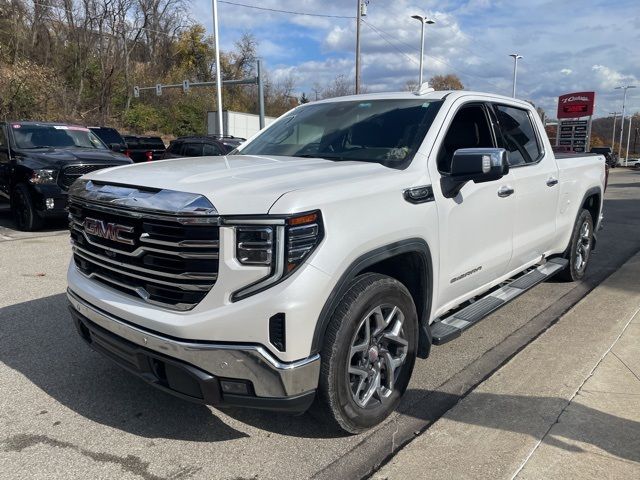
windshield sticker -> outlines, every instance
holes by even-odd
[[[15,129],[17,129],[21,128],[21,125],[20,124],[14,124],[11,126]]]
[[[89,129],[85,127],[77,126],[69,126],[68,129],[71,130],[76,131],[89,132]]]
[[[390,160],[402,160],[406,157],[409,152],[409,148],[407,147],[396,148],[392,148],[386,155],[387,159]]]
[[[54,125],[53,128],[59,130],[68,130],[68,127],[66,126],[60,126]]]

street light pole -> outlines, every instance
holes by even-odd
[[[218,9],[217,0],[212,0],[213,22],[214,45],[215,49],[216,77],[217,112],[217,133],[224,136],[223,117],[222,92],[221,66],[220,59],[219,40],[218,17]]]
[[[421,22],[421,47],[420,51],[419,74],[419,81],[418,88],[419,90],[423,83],[423,75],[424,53],[424,45],[425,29],[425,25],[430,25],[435,23],[435,21],[430,19],[425,16],[419,15],[412,15],[411,19],[413,18]]]
[[[356,47],[355,70],[355,94],[359,94],[360,90],[360,75],[361,77],[360,68],[360,34],[361,26],[362,8],[362,4],[363,0],[357,0],[356,32]]]
[[[633,85],[627,85],[623,86],[615,87],[616,90],[621,89],[623,90],[623,98],[621,118],[620,135],[619,149],[618,158],[621,158],[622,148],[623,135],[624,131],[625,111],[625,106],[627,94],[627,90],[630,88],[637,88]]]
[[[629,148],[630,142],[631,128],[633,117],[631,114],[629,120],[629,125],[627,139],[626,150],[625,161],[625,165],[626,167],[628,163],[629,153]]]
[[[615,139],[615,135],[616,125],[617,115],[621,112],[609,112],[611,113],[609,114],[614,116],[613,128],[612,137],[612,143],[611,147],[612,149],[612,154],[614,150]]]
[[[512,93],[512,97],[515,98],[516,96],[516,90],[517,70],[518,60],[523,58],[524,57],[516,53],[508,55],[511,56],[514,60],[513,80]]]

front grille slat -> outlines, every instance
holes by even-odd
[[[58,180],[59,185],[64,189],[68,189],[73,183],[77,179],[84,175],[95,171],[113,166],[114,165],[102,164],[79,164],[75,165],[70,165],[63,167]]]
[[[155,216],[152,223],[142,215],[132,217],[129,212],[118,212],[118,208],[103,209],[98,205],[77,201],[72,197],[69,203],[69,217],[74,259],[77,268],[84,275],[128,295],[136,296],[149,303],[176,310],[188,310],[196,306],[214,286],[218,276],[219,228],[215,223],[182,224],[174,217],[167,215],[161,217]],[[86,218],[92,219],[88,225],[98,223],[104,227],[116,225],[126,228],[126,240],[133,240],[133,244],[123,243],[116,237],[104,233],[88,233],[84,227]]]

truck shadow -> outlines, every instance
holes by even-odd
[[[153,388],[95,352],[80,339],[71,320],[67,307],[66,295],[59,294],[9,306],[0,309],[0,362],[23,375],[29,381],[59,403],[90,420],[143,437],[209,442],[232,440],[249,436],[226,423],[219,412],[208,407],[179,399]],[[329,437],[338,435],[306,414],[298,417],[284,414],[229,408],[228,413],[235,419],[264,430],[300,437]],[[29,401],[36,404],[42,396],[38,395],[29,400],[19,396],[14,400],[17,405]],[[8,392],[16,392],[18,396],[21,390],[8,388]]]
[[[5,228],[11,230],[16,230],[16,227],[10,207],[8,203],[0,201],[0,228]],[[60,219],[51,219],[46,222],[43,229],[39,230],[39,232],[55,232],[68,229],[67,221],[64,217]]]
[[[555,397],[507,395],[484,392],[471,392],[468,397],[472,404],[461,403],[450,414],[451,421],[503,431],[527,435],[537,440],[544,438],[545,444],[573,453],[587,451],[576,443],[591,445],[619,458],[640,463],[640,422],[603,412],[582,404],[581,394],[577,395],[569,405],[567,399]],[[413,416],[431,422],[438,419],[429,415],[429,405],[439,405],[435,410],[443,411],[452,408],[462,400],[460,396],[436,391],[429,394],[422,390],[408,390],[399,410],[400,414]],[[465,439],[461,438],[459,447],[464,448]],[[547,435],[547,429],[553,424],[553,428]],[[510,413],[497,415],[496,411]]]

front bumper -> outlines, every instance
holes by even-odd
[[[185,399],[220,407],[229,406],[241,406],[300,413],[306,410],[313,401],[319,377],[320,359],[318,355],[294,362],[284,363],[274,358],[263,346],[214,343],[201,341],[191,341],[173,338],[140,328],[101,310],[85,301],[69,289],[67,293],[70,304],[70,310],[80,334],[94,349],[112,359],[124,368],[157,387]],[[225,385],[234,384],[246,384],[246,395],[226,392]]]
[[[42,185],[31,185],[32,193],[32,197],[39,215],[44,218],[55,217],[65,217],[67,213],[66,209],[68,196],[67,192],[63,190],[56,184],[46,184]],[[47,198],[53,200],[53,208],[48,208],[46,202]]]

